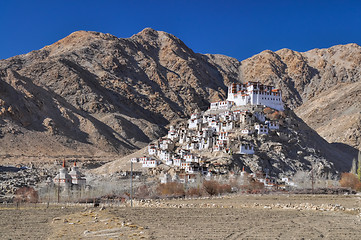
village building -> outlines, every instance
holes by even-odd
[[[199,143],[197,141],[193,141],[193,142],[186,144],[186,149],[189,150],[198,150],[199,148]]]
[[[157,155],[157,148],[155,144],[149,144],[148,147],[148,154],[151,155]]]
[[[267,135],[268,133],[268,125],[262,124],[256,124],[254,125],[255,131],[258,135]]]
[[[234,121],[234,116],[232,111],[226,111],[224,112],[219,114],[219,119],[222,121]]]
[[[212,110],[225,109],[230,109],[232,107],[233,103],[232,101],[221,101],[217,102],[212,102],[210,106],[211,111]]]
[[[219,121],[213,120],[210,122],[209,121],[209,125],[208,125],[210,129],[211,129],[215,132],[219,132],[221,128],[221,125]]]
[[[250,135],[254,133],[254,130],[249,128],[246,128],[241,130],[241,134],[248,135]]]
[[[218,136],[218,140],[227,141],[228,141],[229,137],[229,132],[219,132]]]
[[[232,121],[226,121],[228,122],[224,122],[220,123],[220,131],[229,131],[233,130],[234,126],[234,122]]]
[[[273,178],[267,177],[265,178],[261,178],[257,180],[262,183],[263,183],[266,188],[272,188],[276,186],[277,184],[275,179]]]
[[[259,111],[255,111],[253,115],[254,115],[257,120],[262,123],[264,123],[266,119],[265,116],[265,114],[264,113]]]
[[[173,165],[179,167],[181,167],[181,164],[186,161],[180,158],[176,158],[174,159],[173,160]]]
[[[199,157],[192,154],[188,154],[184,156],[185,162],[190,163],[190,162],[194,162],[198,163],[200,162],[200,158]]]
[[[242,124],[252,124],[253,122],[253,114],[248,111],[244,111],[240,113],[239,123],[240,122]]]
[[[159,148],[162,150],[171,151],[173,150],[175,145],[174,146],[174,142],[170,139],[166,138],[161,138],[161,140],[159,142]]]
[[[160,163],[159,160],[158,160],[151,158],[147,158],[147,159],[143,161],[142,166],[142,167],[147,168],[153,168],[157,167]]]
[[[161,150],[159,151],[158,152],[158,158],[161,160],[166,161],[170,159],[171,159],[172,155],[172,152],[171,152],[167,150]]]
[[[170,126],[170,130],[168,132],[167,138],[173,141],[177,141],[179,139],[179,135],[178,131],[175,130],[174,126]]]
[[[208,149],[210,149],[212,147],[213,143],[213,139],[209,137],[210,138],[202,138],[199,144],[199,150]]]
[[[203,118],[203,123],[209,123],[213,121],[218,121],[219,119],[219,115],[217,114],[212,114],[208,115],[204,115]]]
[[[191,129],[199,129],[201,125],[202,121],[201,117],[200,119],[200,114],[196,112],[192,114],[190,119],[188,121],[188,128]]]
[[[279,122],[277,121],[266,121],[265,124],[267,124],[270,131],[271,130],[279,130]]]
[[[170,158],[165,160],[165,164],[169,166],[173,165],[173,159]]]
[[[238,153],[243,154],[254,154],[254,148],[251,144],[243,143],[240,146],[240,152]]]
[[[282,182],[286,185],[284,186],[291,187],[297,187],[297,186],[294,181],[293,182],[290,178],[286,177],[282,177],[284,178],[281,178],[281,182]]]

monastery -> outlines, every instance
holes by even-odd
[[[130,161],[141,163],[143,168],[155,168],[162,164],[167,165],[175,171],[180,182],[189,181],[194,181],[196,174],[209,175],[209,169],[210,163],[203,157],[201,153],[208,153],[222,152],[230,154],[250,155],[258,151],[249,139],[253,136],[267,135],[272,131],[277,132],[280,127],[278,121],[267,119],[263,110],[267,107],[280,111],[284,110],[282,99],[281,91],[271,86],[264,85],[257,82],[249,82],[245,84],[237,83],[230,84],[228,88],[228,96],[226,101],[212,102],[208,110],[201,113],[197,112],[193,113],[188,121],[187,126],[171,126],[166,137],[162,138],[148,146],[148,155],[141,158],[134,158]],[[163,174],[162,183],[170,178],[167,174]]]
[[[228,88],[228,95],[227,102],[233,102],[237,106],[242,106],[250,104],[251,105],[264,105],[272,108],[278,110],[284,110],[282,101],[282,97],[281,90],[276,89],[272,86],[268,86],[257,82],[249,82],[245,84],[237,83],[231,84]]]

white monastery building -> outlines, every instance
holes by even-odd
[[[264,85],[258,82],[249,82],[245,84],[237,83],[232,83],[228,88],[228,96],[227,101],[234,102],[235,106],[250,105],[264,105],[273,108],[277,110],[284,110],[281,91],[280,89],[276,89],[272,86]]]

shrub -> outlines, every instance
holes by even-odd
[[[204,181],[203,185],[204,189],[208,194],[212,196],[217,194],[230,193],[231,193],[232,188],[230,184],[221,184],[215,181]]]
[[[189,196],[197,196],[197,197],[205,195],[204,191],[205,190],[199,187],[195,187],[197,188],[191,188],[187,191],[186,195]]]
[[[174,182],[168,182],[170,183],[160,184],[158,185],[157,189],[157,193],[162,196],[184,196],[185,194],[183,184]]]
[[[250,186],[250,190],[260,190],[264,189],[264,184],[260,182],[256,181],[251,181],[250,185],[248,186]]]
[[[15,195],[14,202],[20,203],[22,202],[33,203],[37,203],[39,198],[38,193],[34,188],[30,187],[23,187],[16,190]]]
[[[144,185],[143,185],[139,187],[138,187],[135,192],[134,197],[140,199],[145,198],[149,198],[152,194],[151,195],[151,190],[148,186]]]
[[[271,120],[279,120],[280,119],[280,115],[278,111],[273,112],[272,114],[268,114],[267,117]]]
[[[269,107],[266,107],[266,109],[265,107],[263,111],[265,114],[269,114],[273,112],[273,110]]]
[[[229,193],[231,193],[232,192],[232,188],[230,184],[219,184],[218,191],[220,194]]]
[[[342,173],[341,177],[340,182],[341,187],[347,187],[357,191],[361,191],[361,183],[358,179],[358,178],[355,174],[349,173]]]
[[[204,181],[203,184],[204,189],[208,194],[212,196],[218,194],[219,183],[215,181],[211,180],[212,181]]]

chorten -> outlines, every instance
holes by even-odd
[[[74,162],[74,164],[69,173],[69,176],[70,174],[72,180],[72,184],[79,185],[85,185],[86,183],[86,179],[82,177],[82,175],[78,168],[76,164],[76,162]]]
[[[65,186],[70,186],[72,183],[72,177],[68,174],[66,169],[65,160],[63,160],[63,163],[62,168],[59,169],[59,172],[53,180],[54,183],[58,185]]]

